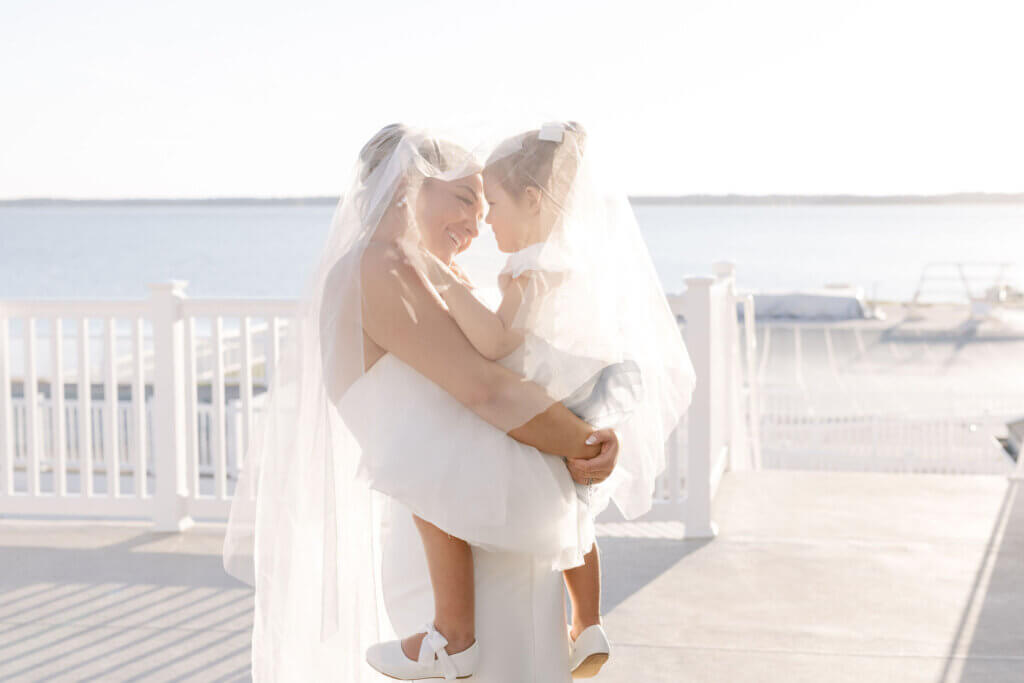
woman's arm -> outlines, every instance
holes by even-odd
[[[440,298],[396,247],[371,243],[362,257],[363,327],[367,334],[378,344],[433,381],[482,418],[518,440],[544,452],[571,458],[592,458],[601,451],[601,441],[591,445],[584,443],[594,430],[561,404],[553,401],[540,387],[480,355],[445,309]]]

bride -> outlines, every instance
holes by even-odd
[[[386,483],[386,474],[365,459],[355,432],[406,437],[405,448],[425,466],[440,452],[489,458],[498,481],[467,482],[450,472],[454,495],[445,498],[464,512],[489,499],[501,482],[518,481],[553,494],[548,501],[573,488],[564,463],[550,454],[593,458],[576,476],[601,481],[612,471],[618,451],[614,432],[601,432],[597,444],[584,444],[593,430],[537,387],[477,354],[424,280],[396,274],[390,298],[384,286],[363,292],[360,264],[380,258],[378,276],[400,269],[398,252],[362,258],[382,221],[415,201],[423,226],[405,231],[403,244],[411,254],[420,243],[436,247],[452,230],[464,248],[475,230],[482,199],[458,188],[460,179],[480,183],[475,160],[454,145],[399,125],[381,130],[365,147],[354,169],[352,186],[339,203],[321,261],[300,303],[293,336],[286,341],[258,431],[253,435],[234,497],[224,551],[226,570],[256,587],[252,655],[255,681],[361,681],[382,680],[364,661],[366,648],[387,636],[410,633],[434,615],[425,560],[409,514],[395,497],[378,495],[366,486],[367,470]],[[476,594],[476,636],[486,645],[488,631],[503,639],[484,649],[476,678],[491,681],[568,680],[568,645],[559,575],[529,554],[533,539],[523,537],[477,561]],[[394,331],[383,348],[364,332],[363,311],[369,301],[405,316],[377,318]],[[380,410],[344,416],[336,405],[356,382]],[[572,541],[576,526],[562,523],[545,541],[548,552]],[[478,436],[473,448],[495,447],[492,452],[460,452],[458,441],[468,427]],[[471,513],[460,516],[496,533],[505,520]],[[526,459],[551,461],[546,482]],[[427,189],[406,186],[412,176],[432,180]],[[444,530],[461,517],[453,513],[450,519],[432,521]],[[532,482],[516,477],[529,470]],[[458,423],[442,424],[453,415]],[[541,532],[553,525],[536,524]]]
[[[363,660],[368,647],[387,637],[419,633],[420,661],[477,648],[472,677],[480,681],[569,681],[569,647],[559,569],[577,565],[593,540],[593,527],[582,524],[574,483],[606,481],[618,459],[618,437],[612,429],[594,431],[546,390],[480,355],[452,319],[443,299],[429,281],[426,254],[441,261],[465,279],[451,259],[473,241],[482,207],[480,165],[458,145],[398,125],[383,128],[361,151],[349,192],[340,200],[320,263],[307,287],[247,454],[233,503],[224,552],[226,570],[256,586],[252,655],[254,680],[382,680]],[[447,568],[468,566],[462,558],[423,554],[432,533],[467,540],[472,590],[459,592],[467,577],[446,575]]]

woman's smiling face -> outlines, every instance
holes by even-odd
[[[478,224],[483,215],[483,183],[482,176],[478,173],[449,181],[432,178],[424,180],[417,197],[415,210],[417,221],[421,228],[424,246],[446,264],[450,264],[455,256],[465,250],[479,233]]]

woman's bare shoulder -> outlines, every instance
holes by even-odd
[[[402,249],[395,242],[369,240],[367,243],[362,255],[362,262],[361,264],[364,269],[368,267],[374,267],[393,263],[398,261],[407,260],[406,256]]]
[[[388,314],[396,306],[400,306],[414,318],[424,314],[432,307],[446,310],[442,299],[410,257],[400,245],[377,242],[367,248],[362,256],[361,271],[360,275],[365,304],[371,304],[371,310],[378,310]]]
[[[364,286],[379,286],[405,278],[415,273],[407,255],[397,244],[386,242],[370,241],[362,254],[360,264],[360,275]]]

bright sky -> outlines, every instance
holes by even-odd
[[[398,120],[416,124],[489,121],[513,111],[580,120],[616,166],[632,194],[744,193],[934,193],[956,191],[1024,191],[1024,4],[1018,0],[957,2],[744,0],[576,2],[424,2],[420,0],[329,2],[318,0],[140,2],[136,0],[4,0],[0,8],[0,198],[51,196],[87,198],[328,195],[340,193],[359,147],[381,125]]]

